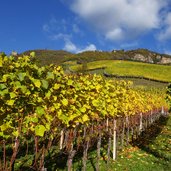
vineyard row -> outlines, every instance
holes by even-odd
[[[103,140],[109,144],[107,152],[109,157],[111,149],[113,150],[113,159],[116,159],[116,137],[120,136],[123,143],[124,135],[127,137],[127,144],[129,141],[129,134],[132,133],[133,138],[138,134],[138,130],[142,130],[159,117],[161,113],[161,107],[166,113],[169,107],[165,100],[166,96],[165,92],[160,92],[157,90],[134,89],[131,82],[111,80],[107,80],[97,75],[65,75],[61,67],[51,66],[39,67],[35,61],[34,53],[31,53],[31,56],[13,57],[0,56],[0,140],[1,146],[0,151],[2,158],[1,157],[0,167],[3,171],[8,170],[14,170],[16,159],[20,157],[24,157],[21,149],[25,149],[26,153],[34,156],[31,167],[37,170],[43,170],[46,157],[54,145],[59,153],[66,153],[68,157],[68,170],[71,170],[73,159],[77,152],[82,149],[83,153],[83,170],[85,170],[88,150],[93,144],[97,144],[97,170],[99,170],[99,164],[100,150]],[[111,148],[111,141],[115,148]],[[11,152],[6,154],[7,148]],[[167,99],[171,97],[169,95]]]

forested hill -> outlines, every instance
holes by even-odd
[[[68,56],[72,55],[70,54],[72,53],[62,50],[27,50],[29,51],[25,51],[25,52],[21,54],[28,55],[32,52],[35,52],[36,56],[36,57],[41,64],[42,65],[54,64],[58,65],[64,62],[65,61],[65,57]]]
[[[161,64],[171,64],[171,56],[166,54],[162,54],[155,52],[150,51],[146,49],[135,49],[137,50],[132,50],[126,51],[122,50],[104,51],[88,51],[76,54],[73,54],[69,52],[61,50],[30,50],[23,53],[24,54],[28,54],[32,51],[34,51],[36,54],[37,59],[39,60],[42,65],[49,64],[60,64],[66,61],[76,61],[79,63],[89,62],[93,61],[104,60],[112,60],[110,59],[119,60],[125,60],[138,61],[150,63]]]

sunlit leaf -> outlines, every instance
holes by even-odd
[[[68,105],[68,100],[67,99],[63,99],[62,102],[63,105],[66,106]]]
[[[42,125],[37,125],[35,128],[35,132],[36,136],[40,136],[43,137],[46,130],[46,128]]]
[[[44,108],[43,108],[39,106],[37,108],[36,106],[36,111],[35,111],[37,115],[38,113],[38,116],[41,116],[45,114],[45,112]]]

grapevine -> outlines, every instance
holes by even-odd
[[[123,136],[127,130],[127,141],[129,141],[129,132],[140,125],[141,130],[145,124],[147,125],[151,123],[144,123],[143,118],[150,118],[152,123],[161,111],[162,107],[167,111],[168,105],[165,100],[165,95],[158,92],[133,89],[131,82],[111,80],[107,80],[98,75],[66,75],[60,66],[52,66],[54,65],[39,67],[35,62],[34,52],[29,56],[15,57],[0,56],[0,61],[0,141],[4,144],[3,149],[8,143],[13,152],[10,161],[6,164],[7,161],[4,159],[3,169],[5,170],[14,168],[15,161],[19,152],[19,146],[26,142],[34,142],[35,155],[33,165],[33,167],[40,171],[44,166],[44,160],[54,141],[58,142],[58,149],[66,151],[68,155],[68,170],[72,169],[72,160],[76,153],[75,147],[79,148],[83,147],[83,159],[84,171],[86,168],[86,162],[88,150],[94,143],[97,143],[97,148],[98,160],[100,159],[101,138],[105,136],[108,140],[108,159],[110,158],[109,153],[111,146],[111,142],[112,136],[115,140],[116,132],[120,132]],[[168,89],[168,94],[167,99],[170,99],[170,89]],[[97,171],[99,168],[98,161],[97,162]]]

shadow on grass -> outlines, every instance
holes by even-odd
[[[154,144],[155,141],[157,136],[161,133],[165,125],[166,125],[169,118],[167,117],[161,116],[160,119],[150,126],[146,131],[142,132],[138,139],[137,139],[134,141],[132,143],[133,146],[137,146],[142,150],[148,153],[148,154],[152,154],[154,156],[158,158],[162,158],[167,161],[169,160],[168,158],[164,156],[158,151],[156,150],[158,149],[152,149],[150,146],[150,144]]]

